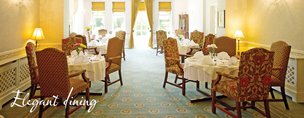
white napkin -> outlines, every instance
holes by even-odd
[[[97,46],[97,42],[98,44],[97,40],[93,40],[91,41],[90,42],[90,46]]]
[[[229,60],[230,58],[230,57],[227,52],[221,52],[217,54],[217,58],[221,60]]]
[[[83,62],[84,58],[83,56],[77,56],[76,58],[75,56],[74,63],[74,64],[78,64]]]
[[[210,56],[205,56],[201,57],[204,59],[201,60],[201,64],[206,65],[214,65],[214,63]]]
[[[74,49],[71,53],[72,58],[73,57],[77,56],[77,51],[75,50]]]
[[[201,51],[199,51],[195,53],[191,58],[197,58],[195,59],[199,58],[203,58],[204,56],[203,52]]]
[[[79,54],[79,56],[84,56],[85,55],[83,51],[80,51]]]
[[[230,58],[229,63],[231,65],[236,65],[238,62],[237,58],[233,56],[233,57]]]

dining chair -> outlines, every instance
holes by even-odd
[[[123,40],[123,44],[122,47],[123,45],[122,49],[123,51],[122,52],[123,57],[122,55],[122,57],[125,61],[125,50],[124,45],[125,47],[125,42],[126,32],[124,31],[117,31],[115,35],[117,37],[122,40]]]
[[[158,53],[163,53],[163,41],[167,39],[167,32],[163,30],[159,30],[157,31],[156,32],[156,39],[157,41],[156,54],[157,57]],[[160,52],[159,50],[160,48]]]
[[[39,96],[35,96],[35,93],[39,85],[39,76],[37,63],[36,56],[36,47],[34,43],[30,42],[29,41],[26,45],[25,49],[26,51],[28,63],[30,75],[31,80],[30,93],[29,99],[36,98],[41,97]]]
[[[213,34],[207,34],[209,35],[205,36],[205,40],[203,46],[202,45],[202,50],[204,55],[208,55],[209,53],[207,46],[214,43],[215,35]]]
[[[271,85],[270,91],[272,98],[272,99],[268,101],[280,102],[284,102],[285,107],[288,111],[289,110],[288,101],[287,103],[287,98],[285,90],[285,81],[288,64],[290,52],[292,47],[285,42],[283,41],[278,41],[273,43],[272,44],[270,50],[275,52],[274,57],[274,61],[272,73],[272,78],[270,83]],[[273,92],[273,88],[271,87],[280,87],[282,98],[283,99],[276,99]]]
[[[88,53],[96,55],[100,52],[97,51],[97,47],[89,47],[87,43],[86,36],[77,34],[77,35],[74,36],[82,39],[82,44],[83,44],[87,47],[83,49],[86,50],[87,50]]]
[[[106,63],[107,61],[106,68],[106,76],[104,81],[103,79],[103,81],[105,85],[105,93],[109,92],[108,91],[108,86],[109,86],[119,81],[120,81],[120,84],[123,85],[121,71],[121,63],[123,42],[125,42],[117,37],[115,37],[110,39],[109,40],[107,48],[107,54],[105,55]],[[118,71],[119,77],[120,78],[114,81],[110,81],[110,74],[115,72]]]
[[[270,118],[269,102],[268,99],[270,87],[272,67],[273,67],[273,62],[274,52],[261,48],[254,48],[242,53],[240,59],[240,64],[238,74],[237,76],[230,75],[226,73],[218,72],[216,73],[218,74],[217,79],[212,81],[212,112],[216,114],[216,108],[217,108],[231,116],[235,118],[240,118],[242,117],[241,113],[241,109],[252,108],[257,111],[264,115],[268,118]],[[215,97],[217,92],[222,94],[235,101],[236,106],[232,107],[226,103]],[[255,102],[264,102],[265,112],[262,111],[255,106]],[[236,114],[228,110],[236,110]],[[252,101],[249,105],[248,101]],[[241,107],[241,102],[243,104]]]
[[[74,45],[77,43],[82,43],[83,39],[78,37],[67,37],[69,38],[62,39],[62,51],[64,51],[67,55],[71,55],[71,51],[74,50]]]
[[[236,39],[231,38],[226,36],[221,36],[223,37],[219,37],[214,39],[214,43],[218,48],[216,50],[217,53],[222,52],[222,51],[227,52],[229,56],[236,56]]]
[[[106,33],[107,35],[107,30],[105,29],[100,29],[99,31],[98,29],[98,33],[101,37],[105,37]]]
[[[191,32],[190,36],[190,40],[194,40],[193,41],[201,46],[203,45],[204,41],[204,33],[197,30],[193,30],[195,31]]]
[[[167,83],[174,86],[179,88],[182,89],[182,95],[184,95],[185,97],[186,91],[186,83],[189,82],[196,82],[197,86],[197,90],[199,87],[199,81],[196,81],[188,80],[185,78],[184,77],[184,73],[183,66],[180,62],[178,48],[177,44],[177,40],[173,38],[169,37],[169,38],[163,41],[164,50],[165,64],[165,70],[166,68],[164,83],[163,82],[163,87],[164,89]],[[182,83],[175,83],[168,81],[168,73],[176,74],[175,79],[181,79],[182,81]]]
[[[185,36],[185,31],[182,29],[176,29],[175,32],[176,36]]]
[[[74,100],[78,93],[85,91],[86,97],[86,101],[89,101],[89,88],[90,84],[88,78],[86,78],[85,74],[86,70],[76,71],[73,73],[69,73],[68,68],[67,56],[66,56],[65,52],[59,50],[54,48],[47,48],[43,50],[36,52],[38,69],[39,71],[39,82],[41,94],[40,98],[42,99],[40,100],[44,100],[47,98],[53,98],[53,96],[58,96],[59,99],[68,101],[66,102],[68,103]],[[70,110],[70,105],[66,103],[65,112],[65,117],[67,118],[72,113],[81,107],[82,106],[75,106],[77,107]],[[39,114],[39,118],[41,118],[45,109],[43,104],[40,105]],[[88,111],[89,106],[90,105],[86,104],[86,108]],[[82,79],[77,79],[78,75],[82,77]]]

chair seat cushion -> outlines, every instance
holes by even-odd
[[[271,76],[271,80],[270,84],[273,86],[278,86],[282,85],[281,81],[276,77],[275,76]]]
[[[73,87],[73,90],[71,95],[73,96],[74,95],[83,91],[90,86],[89,85],[89,84],[85,82],[79,78],[71,78],[70,81],[71,87]]]
[[[233,99],[237,99],[238,92],[237,91],[237,86],[238,80],[230,79],[222,79],[217,85],[213,87],[213,91],[214,90],[228,97]]]
[[[173,65],[172,65],[166,68],[167,73],[168,72],[172,72],[170,73],[176,74],[182,76],[184,74],[183,71],[184,70],[181,70],[177,64]],[[181,64],[182,68],[183,68],[183,66],[185,65]]]
[[[110,67],[108,68],[110,68],[108,72],[106,73],[108,74],[112,73],[116,71],[120,70],[121,67],[118,65],[114,63],[111,63]],[[108,64],[107,63],[107,65],[108,65]]]

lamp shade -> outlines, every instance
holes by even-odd
[[[237,38],[244,38],[243,32],[241,30],[237,30],[234,34],[234,37]]]
[[[42,28],[35,28],[34,33],[33,31],[32,39],[35,40],[41,40],[45,39]]]

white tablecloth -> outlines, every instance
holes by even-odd
[[[97,81],[104,80],[105,74],[105,69],[106,63],[104,57],[102,57],[98,59],[90,59],[90,61],[88,62],[76,63],[76,64],[72,62],[69,62],[69,69],[70,71],[75,70],[86,70],[86,78],[87,76],[90,80],[91,81]],[[70,58],[69,60],[71,60]]]
[[[202,61],[204,60],[200,60],[204,57],[199,58],[198,57],[194,58],[188,58],[185,60],[184,71],[184,77],[190,80],[198,80],[202,82],[210,82],[215,79],[217,78],[216,70],[217,71],[218,71],[231,74],[236,75],[238,70],[238,64],[234,65],[229,65],[219,64],[220,60],[218,60],[218,64],[203,64]],[[205,55],[208,56],[210,55]]]
[[[178,43],[178,46],[179,54],[183,54],[184,55],[188,53],[189,51],[190,53],[191,48],[199,48],[199,45],[188,39],[183,39],[181,40],[177,39]]]
[[[97,49],[99,52],[99,54],[106,54],[107,52],[107,48],[108,40],[111,38],[109,37],[105,37],[101,39],[96,39],[91,41],[86,45],[89,47],[97,47]]]

